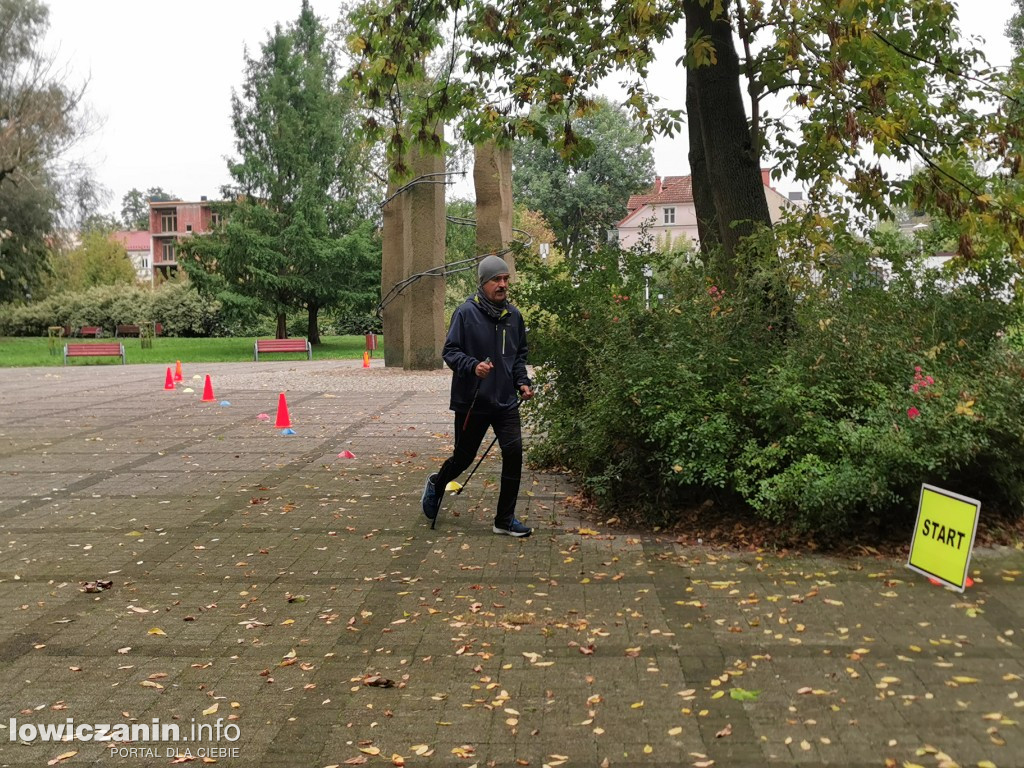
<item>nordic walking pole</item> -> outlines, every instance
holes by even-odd
[[[472,477],[497,440],[497,434],[482,455],[466,480],[467,485]],[[460,495],[466,484],[462,484],[455,493],[456,496]],[[431,520],[431,529],[434,530],[437,516]]]
[[[483,461],[498,439],[496,434],[492,441],[479,459],[467,478],[465,483],[460,486],[455,495],[460,495],[465,486],[475,473]],[[522,405],[522,400],[519,400],[515,406],[517,409]]]
[[[467,478],[465,483],[460,486],[455,495],[460,495],[462,492],[485,458],[498,439],[497,434],[481,456]]]
[[[478,378],[469,410],[467,412],[462,427],[462,431],[466,430],[470,416],[473,410],[479,392],[480,386],[483,380]],[[488,357],[482,362],[487,363],[491,363],[490,357]]]
[[[474,393],[469,410],[467,412],[461,428],[463,432],[466,430],[470,416],[474,407],[479,391],[482,380],[478,378],[474,391]],[[435,528],[437,518],[439,515],[440,510],[438,510],[438,515],[431,519],[431,529],[434,530]],[[482,362],[486,363],[490,363],[491,361],[490,357],[488,357]],[[446,489],[441,489],[442,499]],[[491,450],[489,446],[488,451]],[[436,488],[434,492],[437,492]],[[484,455],[486,456],[486,451]]]

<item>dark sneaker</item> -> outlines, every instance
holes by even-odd
[[[423,512],[428,519],[433,520],[437,517],[443,496],[443,494],[437,494],[435,486],[435,481],[438,476],[436,472],[427,478],[421,500]]]
[[[494,525],[492,528],[493,533],[498,534],[509,535],[515,537],[528,537],[532,532],[532,528],[525,525],[517,519],[513,519],[507,528]]]

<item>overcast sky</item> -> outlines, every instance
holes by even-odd
[[[276,22],[284,24],[297,18],[301,0],[181,0],[171,5],[133,0],[48,0],[51,26],[48,43],[75,83],[88,78],[86,101],[100,125],[80,146],[79,153],[94,170],[96,178],[111,193],[105,210],[119,214],[121,197],[133,187],[144,190],[156,185],[185,199],[217,198],[221,186],[229,182],[225,159],[235,152],[230,122],[230,91],[241,86],[245,46],[253,56]],[[967,9],[961,21],[964,32],[986,38],[985,50],[992,64],[1006,65],[1012,50],[1002,31],[1012,11],[1011,0],[957,0]],[[682,74],[673,67],[683,41],[677,41],[652,72],[651,85],[664,107],[683,108]],[[661,175],[688,174],[685,128],[682,139],[658,139],[655,145],[656,170]],[[311,0],[315,12],[330,23],[337,17],[338,0]],[[606,95],[614,99],[622,97],[612,83]],[[458,186],[455,194],[471,195],[470,185]]]

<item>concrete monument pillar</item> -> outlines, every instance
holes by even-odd
[[[394,194],[401,184],[391,179],[387,188],[387,197],[392,198],[383,208],[382,243],[381,295],[382,300],[394,286],[406,277],[406,254],[411,248],[411,229],[408,225],[410,213],[410,200],[407,193]],[[382,313],[383,331],[385,342],[384,358],[386,367],[403,367],[405,352],[405,326],[403,312],[406,300],[405,295],[392,299]]]
[[[416,282],[404,292],[404,298],[400,299],[404,322],[404,369],[409,370],[433,370],[444,366],[441,356],[445,339],[444,312],[445,280],[441,277],[425,277]],[[408,226],[411,233],[410,247],[406,252],[406,276],[445,265],[445,243],[446,221],[444,176],[433,176],[425,183],[416,184],[403,194],[410,199]],[[444,173],[445,167],[444,157],[414,147],[410,153],[410,164],[413,180],[424,175]]]
[[[493,141],[475,145],[473,174],[476,200],[476,245],[478,254],[494,253],[507,246],[512,241],[512,219],[513,209],[512,186],[512,157],[510,148],[501,148]],[[502,255],[514,276],[515,271],[514,254],[510,252]]]

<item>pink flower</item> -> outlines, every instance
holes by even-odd
[[[911,406],[907,411],[907,415],[910,420],[914,420],[920,415],[920,411],[915,407]]]
[[[922,370],[921,366],[915,366],[914,369],[915,373],[920,373],[923,371]]]
[[[911,391],[915,393],[919,392],[920,387],[919,384],[914,384],[910,387]]]

